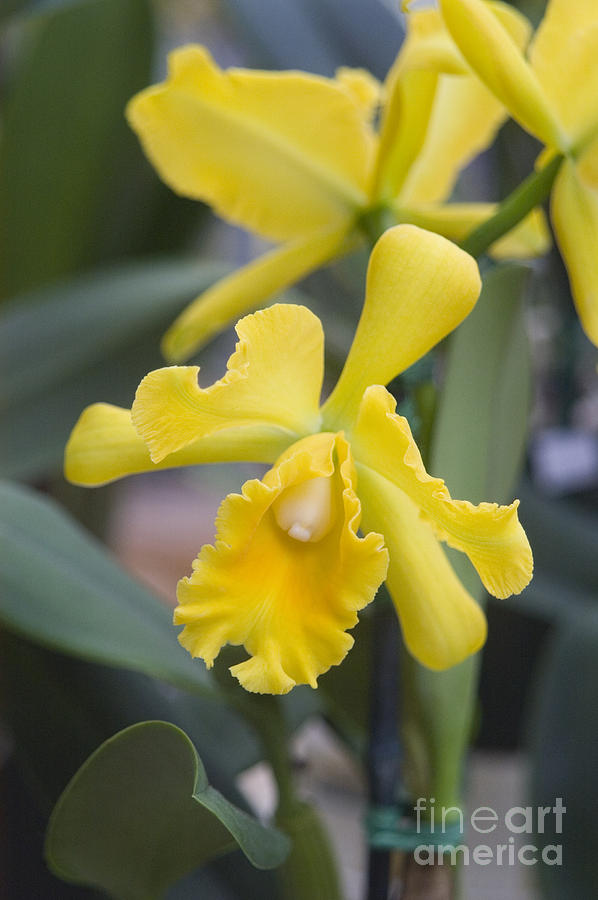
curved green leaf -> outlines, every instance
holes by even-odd
[[[506,264],[497,266],[484,275],[482,294],[475,308],[451,338],[446,368],[446,376],[439,407],[429,469],[445,478],[452,494],[477,503],[486,500],[509,503],[520,471],[527,437],[527,419],[531,399],[529,351],[523,315],[522,294],[530,270],[522,265]]]
[[[453,495],[473,502],[510,500],[521,465],[525,446],[530,388],[529,354],[523,320],[522,301],[527,269],[520,265],[500,265],[485,273],[482,293],[477,306],[452,337],[447,360],[447,370],[434,433],[429,471],[444,477]],[[460,804],[462,757],[470,740],[479,654],[445,672],[431,672],[406,655],[404,670],[405,689],[404,737],[415,796],[433,796],[446,807]],[[449,550],[452,565],[471,595],[483,600],[483,590],[477,574],[464,554]]]
[[[100,400],[126,406],[130,404],[140,379],[150,370],[163,364],[158,345],[163,331],[185,304],[227,270],[223,264],[172,257],[124,264],[92,272],[46,288],[18,295],[0,307],[0,408],[3,420],[3,439],[0,445],[0,470],[5,477],[33,479],[59,470],[67,438],[81,410],[90,403]]]
[[[100,544],[71,521],[57,505],[22,487],[0,481],[0,618],[4,625],[32,641],[80,658],[143,672],[172,683],[189,691],[215,694],[205,666],[196,662],[178,645],[170,613],[151,593],[123,572]]]
[[[528,729],[532,765],[530,802],[535,809],[547,808],[548,812],[541,831],[534,836],[534,843],[541,848],[562,847],[562,864],[536,867],[543,895],[548,900],[574,900],[595,896],[598,877],[598,820],[596,816],[598,801],[598,775],[595,764],[598,747],[598,611],[594,608],[573,616],[558,631],[537,674],[536,689]],[[566,810],[560,818],[553,813],[560,797]],[[554,861],[557,851],[547,850],[549,857]]]
[[[144,0],[82,0],[67,5],[39,7],[24,23],[25,36],[20,46],[17,70],[13,75],[5,105],[0,160],[0,247],[0,294],[5,297],[91,263],[97,256],[98,233],[118,199],[115,182],[129,162],[133,142],[124,121],[123,110],[128,98],[149,81],[153,43],[151,4]]]
[[[85,274],[51,286],[15,296],[3,306],[0,312],[0,408],[7,409],[44,392],[118,350],[133,344],[157,326],[163,327],[195,296],[224,274],[229,268],[221,264],[180,257],[151,259],[146,261],[123,264]]]
[[[28,782],[36,787],[36,797],[44,813],[48,813],[72,774],[97,747],[115,733],[141,720],[167,720],[183,729],[194,743],[210,775],[211,783],[238,805],[246,809],[235,784],[236,775],[263,759],[263,752],[257,737],[239,714],[225,701],[183,691],[136,672],[94,664],[59,654],[25,640],[8,631],[4,631],[0,636],[0,679],[12,688],[3,698],[2,715],[14,739],[20,763],[28,773]]]
[[[262,825],[233,805],[221,794],[209,785],[204,768],[191,741],[183,731],[167,722],[143,722],[125,729],[101,745],[77,772],[61,796],[50,819],[46,843],[46,858],[52,870],[66,880],[104,889],[112,896],[129,900],[150,900],[161,897],[170,884],[193,869],[221,854],[239,848],[255,867],[273,868],[282,863],[289,849],[289,842],[279,831]]]

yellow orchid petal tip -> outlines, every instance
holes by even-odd
[[[197,379],[199,369],[195,366],[175,366],[162,368],[148,374],[139,385],[132,408],[132,421],[138,433],[148,446],[153,461],[158,462],[197,439],[223,430],[248,426],[273,426],[287,431],[290,443],[297,435],[314,430],[319,424],[318,408],[323,375],[323,333],[320,320],[304,306],[277,304],[240,320],[236,327],[239,340],[228,362],[226,375],[209,387],[200,389]]]
[[[452,547],[466,553],[476,569],[486,589],[495,596],[501,598],[520,593],[530,581],[533,573],[533,559],[529,542],[517,516],[518,500],[507,506],[483,502],[475,506],[468,501],[453,500],[442,479],[430,476],[426,471],[406,419],[396,414],[396,401],[382,386],[371,386],[364,394],[357,423],[352,436],[352,447],[359,465],[370,468],[404,492],[418,508],[420,513],[433,529],[436,536]]]

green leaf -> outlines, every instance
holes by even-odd
[[[529,800],[535,810],[541,806],[553,809],[559,796],[567,810],[562,819],[562,831],[558,831],[558,821],[552,810],[545,818],[545,829],[531,840],[540,848],[553,844],[562,847],[562,865],[536,866],[544,896],[550,900],[565,900],[595,896],[598,877],[598,820],[595,813],[598,803],[598,775],[595,764],[598,742],[598,612],[595,608],[580,615],[572,616],[570,622],[558,632],[537,675],[535,696],[528,728],[532,763],[531,796]]]
[[[168,720],[184,730],[195,744],[209,773],[211,783],[239,805],[244,806],[235,784],[236,775],[263,759],[262,748],[252,730],[243,719],[225,700],[182,691],[139,673],[85,662],[53,652],[24,640],[5,630],[0,639],[0,669],[3,682],[12,686],[3,699],[3,715],[11,730],[19,760],[36,788],[36,796],[42,811],[49,812],[69,778],[97,746],[116,732],[141,720],[153,719]]]
[[[286,900],[306,900],[320,897],[326,900],[343,900],[334,854],[327,831],[314,807],[307,803],[297,801],[282,814],[278,813],[276,822],[292,840],[292,849],[279,872],[282,897]]]
[[[46,858],[53,871],[66,880],[101,888],[116,898],[147,900],[162,897],[169,885],[193,869],[226,852],[240,848],[253,865],[259,868],[273,868],[282,863],[289,849],[288,840],[277,830],[265,827],[233,805],[209,784],[203,765],[191,741],[183,731],[168,722],[143,722],[125,729],[101,745],[77,772],[61,796],[50,819],[46,843]]]
[[[106,207],[115,179],[126,166],[135,143],[124,122],[123,109],[129,97],[148,83],[153,45],[151,6],[146,0],[86,0],[64,6],[47,8],[26,21],[19,62],[5,103],[0,168],[0,248],[0,296],[43,283],[96,260],[97,229],[113,211]]]
[[[530,388],[529,358],[522,313],[522,297],[527,270],[519,265],[500,265],[486,274],[481,296],[475,309],[451,338],[445,377],[434,434],[429,470],[445,479],[453,496],[475,502],[511,500],[515,482],[522,462],[525,445]],[[445,672],[431,672],[406,655],[404,663],[405,698],[403,727],[408,769],[412,780],[410,786],[416,796],[433,796],[444,806],[460,805],[461,799],[461,765],[471,735],[479,656],[474,657]],[[469,592],[481,601],[484,595],[479,578],[464,554],[448,551],[453,567]]]
[[[352,632],[355,643],[342,665],[333,667],[320,678],[319,691],[324,701],[327,715],[332,724],[348,745],[358,756],[365,757],[370,714],[371,669],[374,650],[374,609],[367,607],[360,616],[359,622]]]
[[[124,264],[82,275],[56,285],[17,296],[3,306],[0,315],[0,378],[2,407],[7,408],[38,394],[137,340],[139,336],[173,318],[182,307],[226,272],[228,268],[220,264],[183,258],[174,258]]]
[[[572,499],[540,496],[527,481],[523,479],[518,491],[521,502],[520,517],[534,551],[534,578],[522,594],[500,601],[516,611],[524,611],[542,620],[556,622],[569,619],[572,613],[580,613],[595,602],[598,591],[598,557],[595,550],[598,545],[598,524],[594,513]]]
[[[139,671],[167,681],[186,690],[214,695],[215,689],[203,664],[194,661],[178,644],[170,613],[150,592],[128,576],[114,563],[100,543],[92,539],[53,503],[22,487],[0,481],[0,618],[5,626],[30,640],[64,653],[92,661]]]
[[[159,352],[159,341],[163,331],[185,304],[227,270],[224,265],[181,258],[170,258],[123,265],[77,277],[52,287],[20,295],[5,303],[0,312],[0,409],[3,420],[3,440],[0,445],[0,469],[6,477],[36,478],[60,467],[65,444],[76,420],[85,406],[98,400],[130,406],[137,385],[146,372],[163,364]]]
[[[446,376],[439,405],[429,469],[445,478],[453,496],[477,503],[486,500],[509,503],[521,467],[527,436],[527,419],[530,403],[530,366],[521,295],[530,270],[520,265],[501,265],[485,274],[482,294],[475,308],[452,337],[446,363]]]

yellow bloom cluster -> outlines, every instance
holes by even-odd
[[[187,359],[201,344],[245,312],[258,307],[283,288],[364,241],[363,218],[384,208],[393,223],[412,223],[458,241],[495,211],[494,203],[446,203],[460,170],[490,142],[507,115],[503,106],[463,60],[448,35],[437,9],[410,13],[408,36],[383,86],[362,70],[341,69],[333,79],[297,72],[269,72],[232,69],[222,72],[203,46],[186,46],[170,54],[168,80],[139,93],[128,105],[128,119],[161,178],[179,194],[207,202],[222,217],[280,245],[211,287],[184,311],[165,336],[163,352],[174,363]],[[538,210],[492,248],[496,255],[527,256],[545,252],[548,239],[541,214]],[[530,32],[525,19],[510,7],[497,4],[500,20],[517,48],[524,48]]]
[[[304,307],[279,304],[244,318],[237,325],[238,342],[222,380],[201,389],[196,366],[171,366],[149,373],[139,386],[131,411],[99,403],[84,411],[66,446],[66,476],[77,484],[96,485],[132,473],[173,466],[219,461],[250,460],[274,463],[262,480],[247,481],[240,495],[229,495],[220,506],[215,544],[202,547],[191,576],[179,582],[175,622],[184,626],[179,641],[210,667],[224,643],[244,645],[250,657],[231,671],[249,691],[285,693],[298,683],[316,686],[318,676],[342,660],[354,642],[348,632],[385,578],[397,610],[408,649],[425,665],[439,670],[453,665],[482,646],[486,631],[484,614],[456,577],[439,541],[466,552],[487,589],[499,598],[521,591],[532,577],[532,555],[517,515],[517,501],[509,506],[453,500],[443,482],[427,474],[406,420],[395,412],[396,403],[384,385],[426,353],[465,318],[479,297],[480,281],[476,261],[445,238],[410,225],[398,225],[384,233],[373,250],[368,269],[365,302],[355,337],[336,387],[321,406],[324,340],[320,320]]]

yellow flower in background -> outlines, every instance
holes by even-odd
[[[242,319],[236,326],[238,341],[224,377],[207,388],[199,388],[197,366],[171,366],[151,372],[140,384],[131,411],[99,403],[83,411],[66,448],[65,472],[71,482],[94,486],[136,472],[205,462],[243,460],[274,463],[263,478],[247,481],[239,495],[229,495],[218,510],[216,543],[202,547],[190,577],[179,582],[174,622],[184,626],[179,639],[189,652],[211,666],[223,644],[244,645],[250,657],[231,671],[249,691],[285,693],[298,683],[316,687],[318,676],[342,660],[354,642],[348,632],[385,578],[399,616],[407,647],[426,667],[446,669],[480,648],[487,634],[484,614],[457,578],[439,541],[466,552],[488,590],[499,598],[521,591],[531,578],[533,557],[517,515],[517,500],[509,506],[453,500],[443,482],[427,474],[406,420],[395,412],[395,401],[383,385],[414,363],[464,319],[477,301],[481,284],[475,260],[446,239],[407,224],[389,229],[375,245],[368,268],[366,298],[355,337],[337,385],[321,406],[324,339],[320,320],[303,306],[278,304]]]
[[[522,126],[547,146],[541,160],[554,153],[564,153],[566,158],[557,175],[551,198],[551,216],[559,246],[568,270],[573,298],[584,330],[592,342],[598,345],[598,4],[593,0],[549,0],[545,15],[537,30],[527,60],[492,11],[492,6],[480,0],[439,0],[446,26],[468,64]]]
[[[163,350],[169,361],[183,361],[206,340],[246,312],[325,263],[357,246],[366,237],[359,224],[368,211],[389,207],[396,222],[411,222],[457,240],[494,212],[494,204],[445,204],[461,168],[489,143],[507,114],[491,93],[459,59],[448,74],[430,70],[430,58],[441,44],[458,59],[436,11],[426,11],[409,16],[409,35],[383,88],[365,71],[341,69],[333,80],[301,72],[267,72],[238,69],[220,70],[204,47],[188,45],[170,54],[168,80],[136,95],[128,105],[127,115],[157,173],[177,193],[209,203],[219,216],[279,245],[208,289],[183,312],[164,338]],[[545,252],[548,238],[538,212],[494,248],[498,254],[523,256]],[[515,10],[506,10],[503,18],[520,46],[527,40],[525,21]],[[382,97],[380,134],[372,125]]]

